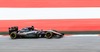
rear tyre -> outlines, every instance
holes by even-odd
[[[17,33],[13,32],[10,34],[11,39],[16,39],[18,37]]]
[[[45,35],[45,36],[47,39],[51,39],[53,37],[53,33],[49,32],[48,31]]]

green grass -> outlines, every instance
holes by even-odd
[[[0,35],[7,35],[9,33],[7,32],[0,32]]]

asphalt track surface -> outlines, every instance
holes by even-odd
[[[0,52],[100,52],[100,36],[65,36],[64,38],[58,39],[47,39],[43,38],[33,39],[34,38],[30,39],[30,38],[25,39],[27,38],[23,39],[17,39],[13,40],[9,38],[11,37],[8,36],[6,37],[0,37]]]

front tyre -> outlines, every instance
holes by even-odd
[[[53,33],[49,32],[48,31],[45,35],[45,36],[47,39],[51,39],[53,37]]]

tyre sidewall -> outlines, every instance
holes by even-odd
[[[17,37],[17,33],[16,32],[12,32],[10,35],[11,39],[16,39]]]
[[[45,36],[47,39],[51,39],[53,37],[53,33],[49,32],[46,32]],[[48,36],[49,35],[51,36]]]

